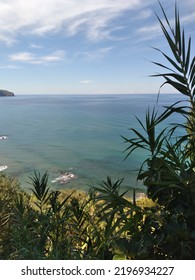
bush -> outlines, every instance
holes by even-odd
[[[13,213],[14,203],[15,205],[15,200],[20,190],[18,181],[7,176],[3,174],[0,174],[0,229],[1,227],[0,234],[0,259],[4,259],[5,256],[9,254],[10,248],[10,233],[11,221],[11,217]]]
[[[163,51],[158,50],[168,61],[172,65],[167,67],[159,63],[153,62],[171,72],[156,75],[164,78],[166,83],[172,86],[188,99],[188,106],[181,105],[182,100],[165,108],[164,112],[159,115],[155,108],[151,111],[146,112],[145,123],[137,119],[143,132],[130,128],[136,137],[131,138],[123,137],[127,145],[128,158],[137,148],[149,151],[150,155],[143,163],[139,169],[137,179],[142,180],[147,188],[147,197],[136,200],[135,191],[132,200],[127,196],[127,192],[122,191],[123,178],[114,182],[109,177],[87,194],[77,191],[51,191],[48,185],[48,174],[35,172],[31,179],[31,188],[32,194],[26,193],[19,188],[18,182],[4,175],[0,175],[0,253],[2,259],[195,259],[195,143],[195,107],[195,58],[190,59],[191,39],[189,39],[186,46],[185,32],[181,30],[178,10],[175,6],[175,27],[172,28],[163,8],[160,3],[167,28],[157,15],[158,19],[173,56],[169,58]],[[185,117],[185,123],[167,126],[157,134],[157,127],[173,114],[179,114]],[[179,129],[183,129],[181,136],[176,138],[174,134]]]
[[[124,137],[125,143],[130,144],[127,148],[128,153],[127,158],[135,149],[143,149],[150,152],[150,156],[144,161],[139,170],[137,179],[143,181],[147,188],[147,193],[150,198],[157,201],[160,206],[159,213],[156,217],[154,215],[151,221],[157,220],[158,225],[153,234],[159,239],[152,253],[153,257],[156,257],[155,250],[162,252],[162,258],[175,259],[195,259],[195,173],[195,106],[195,58],[191,58],[191,38],[186,40],[184,30],[181,30],[180,24],[179,13],[176,4],[175,9],[175,26],[172,27],[161,4],[160,4],[164,17],[165,25],[157,15],[161,27],[171,51],[172,56],[167,56],[162,50],[157,49],[163,56],[167,60],[170,65],[166,66],[160,63],[152,62],[162,68],[168,70],[166,73],[158,74],[152,76],[163,77],[165,81],[161,87],[165,84],[169,84],[183,95],[187,104],[182,105],[182,99],[170,106],[166,106],[164,111],[160,116],[154,107],[152,113],[148,109],[145,119],[145,123],[138,119],[143,133],[133,128],[130,129],[136,137],[130,139]],[[157,127],[169,118],[173,114],[177,114],[185,118],[185,123],[175,123],[164,128],[161,132],[157,134]],[[144,239],[146,237],[144,228],[142,229]],[[179,136],[174,132],[180,131]]]

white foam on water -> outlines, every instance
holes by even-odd
[[[5,165],[6,166],[0,166],[0,172],[1,172],[9,167]]]
[[[76,178],[76,175],[72,173],[68,172],[64,173],[66,174],[63,174],[51,181],[51,183],[54,183],[65,184],[71,181],[71,180]]]
[[[3,135],[1,137],[0,135],[0,140],[5,140],[9,137]]]

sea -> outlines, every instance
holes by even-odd
[[[139,130],[140,126],[136,118],[137,117],[144,122],[146,110],[156,105],[159,111],[163,110],[163,106],[169,105],[180,99],[180,95],[176,94],[161,94],[157,103],[157,94],[133,94],[97,95],[93,94],[83,95],[35,95],[17,95],[14,97],[4,97],[0,98],[0,137],[5,136],[5,139],[0,139],[0,166],[8,166],[3,172],[13,177],[17,177],[20,182],[22,188],[29,189],[34,170],[42,174],[47,171],[49,175],[49,186],[54,189],[62,189],[67,188],[74,189],[87,190],[91,187],[96,186],[106,180],[107,176],[111,177],[113,181],[124,178],[123,186],[130,189],[135,188],[140,191],[145,191],[144,183],[136,181],[137,171],[141,164],[148,154],[142,150],[137,150],[130,156],[126,160],[127,151],[125,151],[128,145],[124,143],[122,136],[129,138],[133,136],[129,128],[135,128]],[[172,117],[171,122],[178,121],[178,115]],[[64,175],[67,180],[60,180]]]

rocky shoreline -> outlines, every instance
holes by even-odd
[[[0,89],[0,97],[14,96],[15,96],[14,93],[9,91]]]
[[[65,172],[67,173],[62,174],[54,179],[54,180],[51,181],[51,183],[65,184],[70,182],[72,180],[77,178],[78,177],[74,174],[69,172]]]

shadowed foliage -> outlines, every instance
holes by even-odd
[[[152,110],[147,110],[145,120],[137,119],[139,128],[130,128],[131,137],[123,136],[126,146],[127,160],[136,149],[147,151],[148,155],[139,168],[137,178],[147,187],[147,194],[142,194],[139,199],[134,189],[132,198],[128,196],[128,192],[123,189],[123,178],[115,181],[109,177],[86,193],[76,190],[61,190],[51,191],[48,185],[48,173],[41,174],[35,171],[31,178],[30,187],[31,192],[23,192],[16,181],[4,175],[0,174],[0,259],[38,259],[49,260],[70,259],[74,260],[85,259],[184,259],[195,259],[195,103],[195,60],[191,52],[191,38],[186,39],[185,32],[181,28],[178,8],[175,4],[175,22],[172,26],[160,2],[159,3],[163,19],[156,15],[171,52],[170,57],[160,49],[155,48],[164,58],[168,66],[157,62],[152,62],[166,72],[152,75],[154,77],[162,77],[164,81],[160,89],[167,83],[180,93],[181,100],[169,106],[165,106],[160,115],[155,105]],[[167,124],[171,115],[183,116],[184,123]]]

